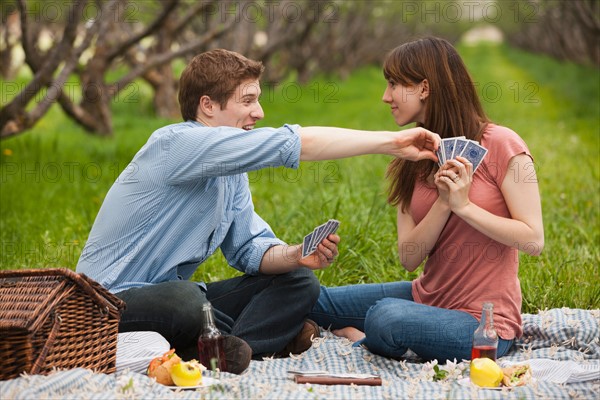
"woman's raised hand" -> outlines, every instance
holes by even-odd
[[[440,197],[447,202],[451,210],[455,211],[463,207],[467,206],[470,202],[468,195],[472,181],[473,171],[473,165],[468,159],[459,156],[455,159],[449,160],[444,164],[440,168],[435,174],[434,181],[438,189]]]

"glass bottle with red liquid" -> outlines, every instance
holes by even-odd
[[[203,326],[198,339],[199,362],[205,366],[209,370],[214,370],[218,369],[222,372],[226,371],[226,361],[224,353],[224,348],[223,344],[224,338],[216,326],[212,305],[209,303],[205,303],[202,308],[203,320]]]
[[[483,306],[480,323],[474,333],[471,360],[478,358],[488,358],[494,361],[496,360],[498,341],[498,335],[494,328],[493,315],[493,304],[487,301]]]

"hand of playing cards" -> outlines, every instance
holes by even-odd
[[[302,248],[302,258],[306,257],[311,254],[316,250],[319,243],[325,238],[331,234],[336,232],[340,224],[340,222],[334,219],[330,219],[330,220],[323,224],[317,227],[310,233],[304,237]]]
[[[441,166],[448,160],[455,159],[458,155],[467,159],[473,164],[473,173],[474,173],[483,160],[488,150],[475,141],[467,139],[463,136],[459,137],[445,138],[442,141],[436,153],[439,166]]]

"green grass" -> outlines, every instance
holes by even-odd
[[[546,246],[541,257],[521,256],[520,276],[524,297],[523,312],[557,307],[600,308],[599,238],[600,185],[599,138],[600,100],[598,70],[559,62],[503,46],[480,46],[459,48],[476,82],[488,113],[495,122],[511,127],[526,140],[535,158],[543,204]],[[0,269],[64,266],[74,268],[102,200],[115,178],[154,130],[168,122],[152,116],[149,90],[140,85],[139,97],[115,103],[115,137],[107,139],[88,135],[55,108],[29,133],[0,143]],[[328,285],[413,279],[419,272],[408,273],[399,265],[396,247],[395,210],[385,203],[385,168],[391,158],[383,156],[363,156],[346,160],[303,164],[299,170],[267,169],[250,174],[256,209],[271,225],[278,236],[289,243],[296,243],[315,226],[330,218],[339,218],[342,241],[338,261],[328,269],[317,273],[323,283]],[[380,101],[384,88],[384,81],[379,67],[358,70],[346,81],[325,77],[301,87],[292,82],[282,86],[264,88],[262,103],[267,117],[263,125],[274,126],[289,122],[305,125],[331,125],[369,129],[396,129],[387,107]],[[197,272],[193,279],[215,280],[235,276],[237,272],[227,266],[222,255],[216,253]]]

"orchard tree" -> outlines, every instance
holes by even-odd
[[[170,87],[155,76],[163,73],[170,74],[163,80],[172,84],[172,74],[167,66],[174,60],[199,51],[216,38],[226,33],[234,24],[235,18],[229,18],[223,23],[195,35],[181,46],[171,46],[174,36],[207,8],[176,0],[132,2],[121,0],[97,1],[78,0],[71,2],[56,3],[52,2],[17,0],[16,4],[20,16],[21,38],[26,63],[34,75],[33,79],[9,102],[0,111],[0,137],[4,138],[16,135],[32,127],[47,111],[54,102],[58,102],[66,114],[90,132],[102,135],[110,135],[112,131],[111,101],[138,78],[146,78],[160,94],[160,88]],[[65,82],[72,73],[79,78],[81,93],[63,90]],[[50,38],[48,48],[44,49],[40,44],[44,35]],[[145,13],[139,13],[141,5]]]
[[[88,131],[100,135],[110,135],[113,129],[111,104],[122,95],[136,89],[141,81],[147,82],[154,92],[152,97],[156,114],[173,119],[180,115],[176,96],[178,89],[175,69],[199,52],[218,47],[236,51],[266,64],[265,80],[272,85],[294,76],[303,84],[320,72],[345,77],[354,69],[365,64],[379,64],[387,51],[412,37],[414,33],[425,34],[440,34],[454,41],[466,28],[464,23],[445,16],[447,9],[456,9],[456,2],[449,0],[437,1],[433,6],[440,8],[439,16],[435,9],[432,21],[431,4],[423,9],[420,2],[396,0],[355,1],[323,0],[230,0],[216,1],[168,0],[77,0],[58,2],[47,2],[43,0],[12,0],[13,7],[6,7],[2,15],[18,16],[19,33],[14,33],[16,24],[12,24],[10,39],[3,39],[7,43],[14,43],[19,36],[25,56],[25,63],[33,75],[32,80],[0,109],[0,139],[17,135],[34,126],[53,103],[58,103],[65,113]],[[64,87],[68,79],[75,79],[75,86]],[[10,57],[11,51],[5,51],[0,57]]]
[[[517,46],[533,52],[547,54],[557,59],[568,60],[578,63],[600,66],[600,2],[596,0],[517,0],[509,2],[499,1],[497,5],[501,7],[503,18],[500,25],[511,43]]]

